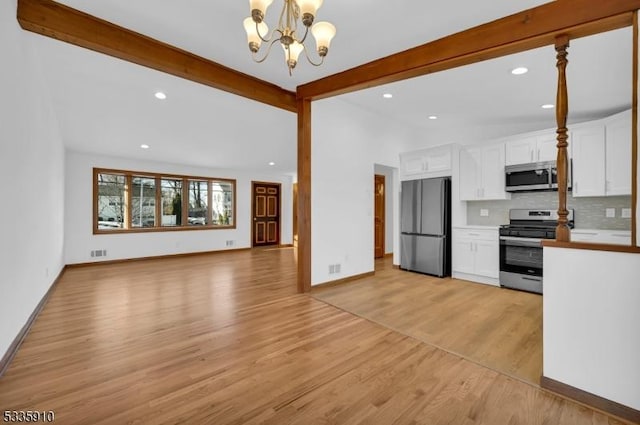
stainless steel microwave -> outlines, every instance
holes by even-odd
[[[532,163],[514,165],[505,167],[505,190],[508,192],[527,191],[550,190],[557,190],[558,186],[557,181],[557,170],[556,161]],[[571,189],[571,161],[568,162],[568,188]]]

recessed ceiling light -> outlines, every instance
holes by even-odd
[[[515,68],[510,72],[514,75],[519,75],[526,74],[528,71],[529,70],[525,67],[518,67],[516,68]]]
[[[555,105],[551,104],[545,104],[541,106],[541,108],[546,109],[551,109],[555,107]]]
[[[275,165],[275,162],[269,162],[268,165],[273,166]]]
[[[387,93],[383,94],[383,97],[387,99],[389,99],[393,97],[394,96],[390,93]]]
[[[156,98],[162,100],[166,99],[167,97],[165,93],[161,92],[156,92],[155,95]]]
[[[146,144],[141,144],[140,147],[142,149],[149,149],[150,146]]]
[[[433,115],[431,116],[429,116],[428,119],[433,120],[437,120],[438,118],[437,116]]]

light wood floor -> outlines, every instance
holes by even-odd
[[[0,410],[54,410],[58,424],[462,424],[466,425],[539,424],[621,424],[608,417],[344,311],[306,295],[295,294],[295,257],[292,249],[232,253],[68,269],[0,384]]]
[[[313,290],[313,296],[347,311],[368,319],[496,370],[537,385],[542,373],[542,299],[540,295],[506,289],[454,279],[442,279],[394,269],[390,258],[376,260],[376,275],[349,284]]]

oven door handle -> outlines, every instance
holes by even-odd
[[[506,236],[500,236],[500,242],[504,241],[504,244],[510,246],[538,247],[542,247],[541,246],[542,239],[530,238],[526,238]]]

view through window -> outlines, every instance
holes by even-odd
[[[235,228],[235,189],[236,181],[232,179],[208,178],[132,172],[120,170],[110,170],[94,169],[94,233],[110,233],[114,232],[195,229]]]

